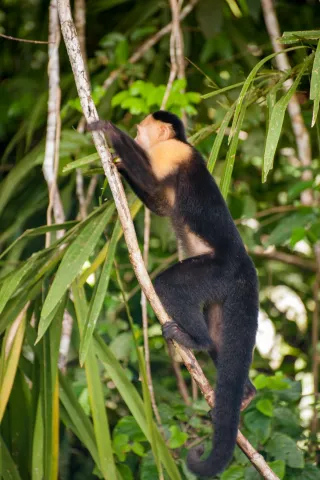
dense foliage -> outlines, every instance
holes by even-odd
[[[163,467],[164,478],[192,480],[184,461],[188,447],[202,441],[210,448],[212,428],[205,400],[194,393],[193,405],[186,405],[181,396],[159,324],[152,310],[148,309],[153,385],[162,423],[160,430],[153,419],[146,377],[139,289],[131,266],[110,191],[89,134],[76,131],[82,113],[65,47],[60,47],[61,91],[61,138],[59,156],[58,184],[66,219],[63,238],[56,237],[59,227],[47,225],[48,190],[43,174],[48,99],[47,44],[23,43],[0,38],[0,103],[0,263],[0,479],[52,479],[70,479],[156,479]],[[315,120],[320,94],[320,62],[319,37],[320,7],[316,0],[284,0],[275,3],[279,20],[292,69],[282,73],[275,67],[273,51],[258,0],[201,0],[183,21],[184,53],[187,58],[186,79],[175,80],[166,107],[177,114],[187,113],[189,138],[205,156],[258,269],[261,296],[260,326],[251,374],[258,394],[242,415],[241,431],[263,456],[280,479],[319,480],[319,436],[316,427],[320,399],[313,396],[313,377],[319,365],[320,345],[311,345],[319,324],[319,274],[316,267],[315,251],[320,234],[319,188],[320,184],[320,117]],[[102,118],[110,119],[134,135],[134,125],[161,104],[170,72],[169,35],[165,35],[134,64],[129,58],[143,42],[172,20],[169,5],[166,1],[88,0],[86,7],[88,68],[95,102]],[[0,33],[27,39],[48,40],[48,3],[37,0],[5,0],[0,8]],[[148,267],[152,277],[176,260],[176,242],[168,220],[152,216],[149,261]],[[295,90],[312,146],[312,180],[303,181],[294,133],[286,109]],[[239,448],[230,467],[221,475],[222,480],[253,480],[261,478]],[[58,371],[59,343],[65,310],[74,321],[66,372]],[[86,218],[80,218],[75,169],[81,169],[86,193],[92,178],[99,174]],[[144,217],[142,204],[126,189],[140,245],[143,246]],[[205,354],[196,354],[206,375],[214,383],[214,369]],[[116,68],[122,71],[106,91],[104,83]],[[286,94],[281,87],[288,77],[294,80],[292,91]],[[301,202],[301,193],[311,190],[313,205]],[[191,396],[191,379],[182,364],[181,371]],[[51,231],[51,245],[45,249],[45,233]],[[80,367],[79,352],[87,352],[84,367]]]

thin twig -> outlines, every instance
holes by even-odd
[[[177,48],[178,37],[181,37],[181,33],[179,15],[180,8],[177,0],[169,0],[172,14],[172,28],[170,38],[170,72],[168,81],[160,109],[165,109],[175,79],[178,74],[184,75],[184,64],[182,68],[178,63]],[[188,389],[182,374],[179,363],[176,358],[171,342],[168,342],[168,351],[177,380],[177,385],[181,395],[187,405],[191,404],[188,392]],[[182,253],[180,245],[178,241],[177,246],[179,259],[182,260]],[[182,45],[184,44],[180,40],[179,49],[179,55],[183,54]]]
[[[59,224],[65,222],[65,216],[57,184],[57,176],[59,161],[59,150],[61,125],[60,112],[60,101],[61,97],[60,86],[59,54],[60,32],[57,4],[57,0],[51,0],[49,10],[49,31],[48,64],[49,89],[48,102],[48,114],[46,140],[45,155],[43,167],[44,176],[48,185],[49,193],[49,203],[47,211],[47,223],[51,225],[51,209],[53,209],[55,223]],[[62,330],[59,351],[59,358],[58,362],[60,370],[65,371],[70,342],[73,320],[70,314],[65,309],[62,325]],[[56,233],[58,238],[63,237],[65,231],[62,229]],[[48,247],[50,243],[50,234],[46,233],[46,246]]]
[[[172,28],[172,21],[153,35],[143,43],[129,59],[127,62],[133,64],[139,61],[147,51],[155,45],[162,37],[170,32]],[[119,68],[110,73],[110,74],[103,84],[103,88],[108,89],[119,76],[123,70],[123,68]],[[179,16],[181,22],[192,10],[199,0],[191,0],[188,5],[183,8]]]
[[[151,402],[155,417],[159,426],[162,428],[162,424],[161,419],[158,408],[156,402],[153,386],[150,358],[148,331],[147,298],[142,290],[141,297],[142,319],[143,328],[144,346],[147,379]],[[149,247],[150,239],[151,211],[145,206],[144,225],[144,237],[143,258],[146,268],[148,268]]]
[[[188,389],[186,383],[182,374],[179,362],[176,358],[177,353],[171,342],[168,342],[168,345],[169,355],[171,359],[172,365],[174,371],[175,377],[176,375],[178,389],[183,399],[185,404],[189,406],[191,405],[191,401],[189,395]]]
[[[26,43],[39,44],[49,44],[52,42],[45,41],[31,40],[20,38],[15,37],[3,34],[4,33],[0,33],[0,37],[2,37],[9,40]],[[53,42],[51,43],[56,43],[54,42]]]
[[[316,270],[316,265],[312,260],[304,259],[295,255],[289,254],[281,251],[275,250],[265,250],[263,247],[257,246],[252,249],[249,249],[249,253],[252,255],[258,256],[275,260],[301,268],[315,272]]]
[[[307,181],[312,180],[311,164],[312,160],[310,141],[308,132],[305,126],[300,107],[296,94],[293,94],[288,105],[288,111],[296,141],[299,161],[304,170],[302,174],[302,180]],[[284,46],[276,41],[281,36],[279,24],[272,0],[261,0],[262,7],[266,26],[271,40],[274,52],[283,52],[274,58],[279,70],[283,71],[287,71],[291,68],[287,54],[284,51]],[[305,205],[309,205],[313,203],[312,189],[306,189],[301,194],[301,202]],[[283,83],[283,90],[288,91],[294,81],[290,78]]]
[[[75,0],[74,7],[74,11],[75,25],[77,32],[80,44],[81,52],[88,77],[89,79],[89,72],[87,63],[86,44],[85,25],[86,27],[86,5],[85,0]],[[87,213],[85,196],[84,191],[84,182],[83,175],[81,169],[76,169],[76,193],[78,198],[79,204],[79,215],[81,219],[87,218]],[[76,130],[80,133],[84,132],[86,123],[84,117],[81,117]]]
[[[94,194],[98,183],[98,175],[94,175],[91,179],[89,183],[85,200],[86,209],[88,212],[88,209],[93,199]]]
[[[49,226],[52,222],[51,217],[51,210],[54,213],[55,223],[63,223],[65,219],[63,208],[58,189],[56,183],[56,179],[59,159],[58,156],[59,152],[60,132],[61,123],[60,118],[60,96],[61,98],[60,85],[59,56],[60,32],[56,0],[51,0],[49,10],[49,30],[48,63],[49,93],[48,91],[48,112],[45,151],[43,170],[44,176],[48,186],[49,194],[49,203],[47,211],[47,223]],[[46,246],[50,245],[50,233],[46,233]],[[65,234],[63,230],[56,233],[59,239]]]
[[[133,268],[139,282],[161,324],[164,324],[170,320],[154,289],[142,258],[124,190],[117,169],[113,164],[111,153],[107,145],[105,137],[102,131],[93,131],[92,136],[110,186],[123,230]],[[81,106],[88,124],[100,120],[91,96],[89,83],[87,78],[75,27],[72,18],[69,0],[58,0],[59,12],[62,32],[73,71]],[[191,374],[195,379],[206,400],[212,409],[214,403],[214,393],[212,388],[202,371],[200,366],[192,352],[178,344],[174,343],[176,348]],[[238,432],[237,443],[264,478],[268,480],[278,480],[278,478],[267,464],[264,459],[250,444],[240,432]]]

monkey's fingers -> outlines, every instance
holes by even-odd
[[[109,130],[114,130],[114,127],[110,121],[100,120],[98,120],[87,125],[87,130],[90,131],[96,131],[101,130],[107,132],[111,131]]]

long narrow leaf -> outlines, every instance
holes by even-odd
[[[0,434],[0,478],[3,478],[3,480],[21,480],[19,473],[7,447],[4,442],[4,441]]]
[[[291,44],[299,42],[303,41],[301,40],[307,41],[312,40],[316,40],[320,39],[320,31],[318,30],[308,30],[306,31],[296,31],[284,32],[282,36],[278,39],[279,43],[286,44]]]
[[[42,480],[44,477],[43,456],[44,458],[44,444],[43,440],[44,436],[44,427],[42,409],[42,403],[40,395],[39,397],[36,413],[36,417],[35,422],[33,439],[32,458],[32,480]]]
[[[139,364],[139,368],[142,381],[142,386],[144,406],[147,424],[149,430],[149,434],[150,442],[153,454],[160,478],[161,474],[161,465],[158,451],[157,438],[154,427],[153,414],[151,401],[146,370],[145,360],[142,351],[142,347],[138,347],[137,350]]]
[[[105,405],[103,391],[99,373],[98,365],[95,353],[91,347],[89,348],[85,365],[86,376],[88,385],[90,403],[93,418],[94,428],[100,462],[100,468],[105,480],[112,479],[117,477],[112,448],[111,438]],[[87,307],[83,288],[73,284],[72,288],[77,318],[81,335],[83,334],[84,323],[87,313]]]
[[[277,52],[272,54],[271,54],[266,57],[259,62],[257,64],[252,70],[248,76],[243,86],[239,95],[237,103],[233,121],[229,137],[229,143],[236,130],[236,126],[238,122],[243,103],[246,94],[252,82],[260,68],[266,63],[273,58],[281,52]],[[296,47],[292,47],[284,50],[284,52],[288,52],[296,49],[303,48],[307,48],[303,46],[298,46]]]
[[[317,118],[319,108],[320,96],[320,40],[319,40],[316,51],[313,66],[311,79],[310,92],[310,99],[314,101],[313,113],[312,122],[312,127],[314,126]]]
[[[107,242],[92,263],[91,266],[86,269],[81,275],[79,281],[79,286],[83,286],[89,276],[96,271],[99,267],[104,261],[106,257],[109,247],[109,242]],[[142,203],[139,199],[135,198],[130,207],[131,202],[129,203],[131,216],[133,220],[141,208],[142,207]],[[123,234],[123,230],[121,228],[117,239],[118,242],[120,240]]]
[[[66,173],[75,169],[78,168],[85,166],[92,163],[100,158],[98,153],[95,153],[80,159],[74,161],[66,165],[63,169],[63,173]]]
[[[231,144],[228,150],[227,157],[225,163],[224,169],[221,180],[220,187],[222,194],[225,198],[227,197],[231,180],[234,164],[239,138],[240,131],[245,114],[246,108],[246,104],[244,104],[244,107],[240,113],[239,120],[236,127],[236,130],[232,139]]]
[[[83,334],[81,338],[79,357],[80,355],[80,363],[82,366],[85,360],[95,327],[105,298],[109,283],[115,253],[120,232],[122,231],[121,225],[118,219],[114,228],[103,267],[93,295],[90,304],[84,327]]]
[[[110,219],[114,211],[114,205],[112,204],[106,208],[102,214],[92,219],[85,227],[68,248],[61,263],[44,303],[41,314],[41,318],[47,317],[59,302],[81,269],[83,265],[95,247],[106,225]]]
[[[210,173],[212,174],[215,165],[220,149],[225,133],[226,129],[228,126],[234,112],[235,108],[235,103],[226,113],[219,129],[219,131],[216,137],[211,151],[209,157],[207,166]]]
[[[27,306],[20,313],[15,321],[6,334],[2,346],[0,376],[0,423],[1,423],[7,404],[11,391],[15,377],[20,356],[24,337],[26,322],[25,314]]]
[[[272,170],[274,157],[280,136],[286,110],[289,102],[292,96],[295,92],[300,82],[302,75],[310,64],[313,57],[311,55],[305,62],[295,80],[290,88],[286,93],[275,105],[272,111],[270,121],[266,142],[263,165],[263,174],[262,179],[264,183],[271,168]]]
[[[60,393],[59,393],[61,402],[66,413],[61,412],[65,422],[74,432],[89,451],[97,466],[100,468],[99,458],[92,424],[79,403],[66,378],[61,374],[59,374]]]
[[[0,290],[0,313],[2,312],[6,304],[12,295],[16,290],[18,286],[25,276],[31,269],[33,265],[33,262],[26,262],[21,268],[14,271],[6,280],[3,284]]]
[[[100,337],[94,335],[95,339],[94,344],[98,356],[104,365],[109,375],[116,386],[121,396],[127,405],[138,424],[150,443],[151,443],[150,434],[144,411],[144,405],[142,400],[135,388],[128,378],[125,372],[109,348]],[[156,438],[156,441],[160,458],[171,480],[181,480],[181,476],[168,448],[160,434],[154,422],[153,423],[153,427]]]

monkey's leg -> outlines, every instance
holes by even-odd
[[[203,305],[220,293],[219,288],[220,269],[216,265],[212,255],[203,255],[187,259],[171,267],[156,278],[154,285],[157,292],[162,302],[172,321],[164,325],[163,329],[163,333],[166,339],[172,339],[187,347],[202,350],[211,350],[214,346],[208,331],[203,312]]]
[[[221,347],[223,322],[222,309],[220,305],[216,304],[211,304],[205,308],[205,317],[211,339],[212,339],[214,345],[213,349],[208,352],[212,359],[216,367],[218,367],[219,351]],[[242,401],[241,410],[244,410],[250,403],[254,397],[256,393],[256,389],[248,377],[244,387],[244,392]],[[214,408],[208,412],[212,418]]]

